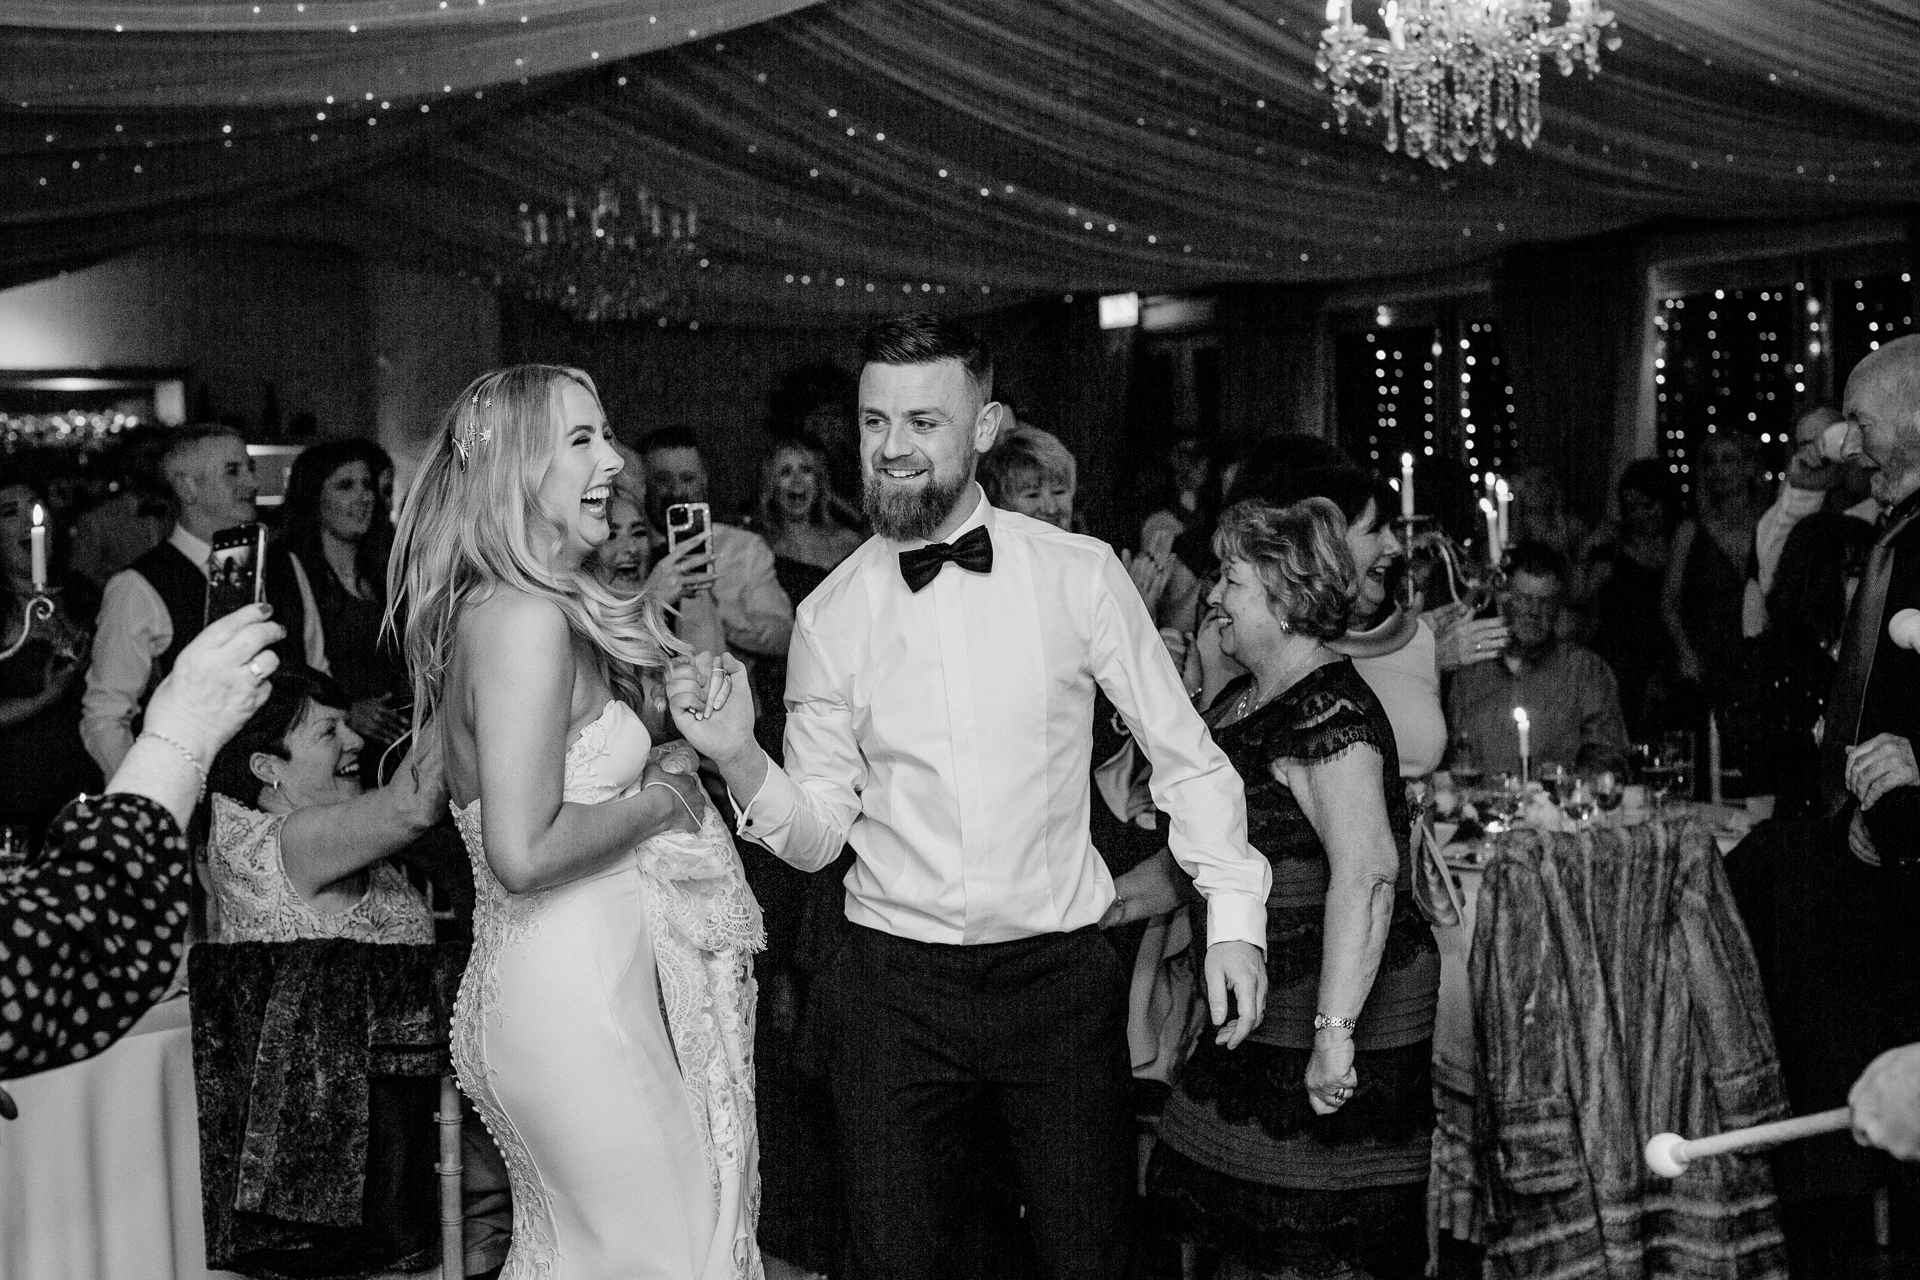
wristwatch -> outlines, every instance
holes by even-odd
[[[1317,1012],[1313,1020],[1313,1028],[1316,1032],[1323,1029],[1336,1028],[1352,1030],[1356,1028],[1356,1022],[1352,1019],[1337,1017]]]

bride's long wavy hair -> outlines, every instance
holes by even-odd
[[[458,620],[464,610],[503,587],[550,600],[562,611],[570,628],[603,655],[614,692],[637,707],[642,697],[641,675],[664,672],[669,654],[686,648],[666,630],[658,603],[646,594],[620,595],[599,582],[587,568],[560,569],[556,555],[566,531],[542,509],[537,492],[554,453],[560,388],[570,380],[600,400],[592,379],[580,369],[527,363],[476,377],[448,409],[404,500],[388,568],[387,631],[400,634],[412,679],[415,729],[432,717],[442,696]]]

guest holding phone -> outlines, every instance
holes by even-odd
[[[232,428],[212,423],[167,431],[156,462],[173,499],[176,523],[166,540],[109,580],[104,591],[82,705],[81,736],[91,757],[106,776],[114,773],[135,739],[146,699],[170,670],[181,651],[207,622],[208,564],[213,537],[222,530],[255,521],[258,485],[245,442]],[[265,598],[288,637],[275,646],[276,654],[324,672],[329,671],[318,608],[305,572],[285,551],[275,549],[265,565]]]
[[[776,578],[774,553],[763,538],[753,532],[709,519],[710,536],[703,541],[697,534],[670,542],[669,507],[709,502],[709,475],[696,437],[685,427],[665,427],[644,438],[639,451],[645,464],[648,514],[657,542],[671,546],[665,561],[672,568],[650,580],[663,604],[683,611],[681,637],[695,643],[685,624],[697,624],[701,601],[689,599],[704,593],[712,604],[722,644],[751,667],[756,657],[784,657],[794,622],[794,606]]]

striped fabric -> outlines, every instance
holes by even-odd
[[[1521,836],[1488,868],[1479,894],[1471,967],[1479,1057],[1472,1143],[1475,1167],[1488,1207],[1486,1274],[1489,1280],[1672,1277],[1699,1280],[1784,1280],[1789,1273],[1764,1154],[1701,1160],[1677,1180],[1658,1179],[1645,1168],[1642,1146],[1657,1131],[1703,1135],[1780,1118],[1788,1111],[1756,967],[1713,842],[1703,826],[1655,823],[1633,828]]]

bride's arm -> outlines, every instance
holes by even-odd
[[[672,788],[649,786],[625,800],[587,805],[563,802],[565,754],[575,662],[565,618],[551,603],[529,597],[499,594],[462,620],[460,638],[468,687],[483,808],[485,853],[494,875],[509,892],[522,893],[566,883],[609,866],[644,840],[669,829],[691,829],[686,802],[704,804],[696,779],[654,772]]]

